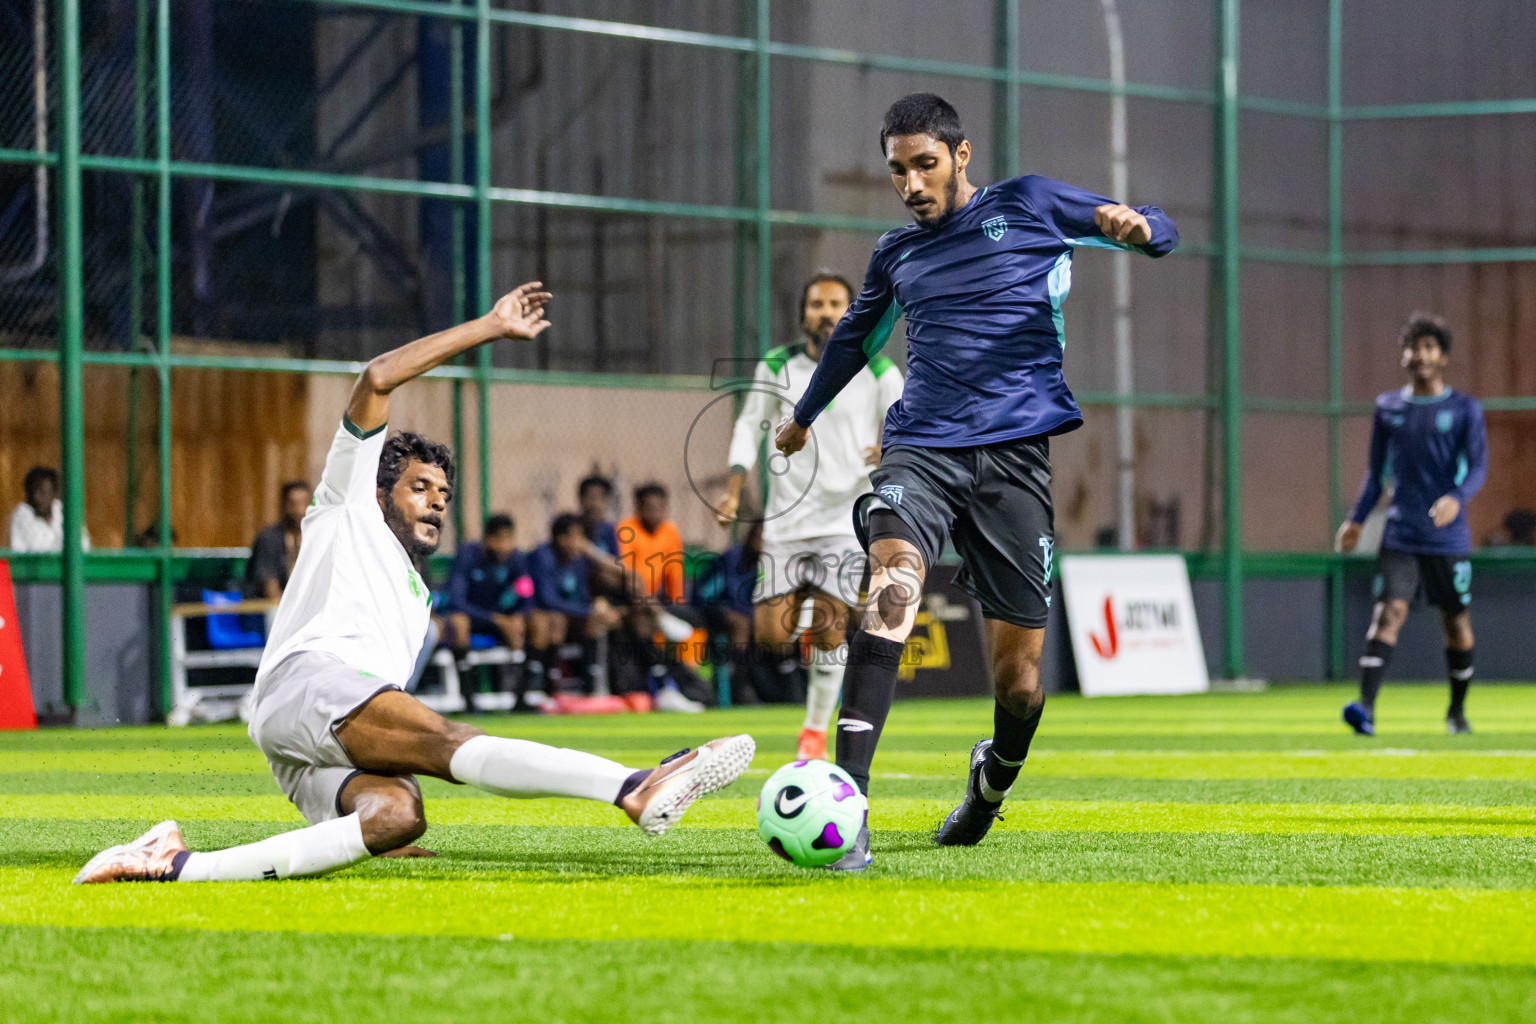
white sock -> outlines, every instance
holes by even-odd
[[[456,750],[450,761],[450,773],[455,780],[500,796],[526,798],[552,796],[571,797],[613,802],[633,770],[613,761],[589,753],[517,739],[481,735],[468,740]]]
[[[371,856],[364,843],[359,816],[354,814],[282,834],[257,842],[219,851],[190,853],[183,865],[177,881],[253,881],[322,875],[359,862]]]
[[[813,650],[808,681],[807,710],[804,727],[823,732],[827,731],[832,714],[839,700],[847,659],[847,645],[843,644],[831,651]]]

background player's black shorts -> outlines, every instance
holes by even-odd
[[[1383,547],[1379,553],[1377,573],[1372,587],[1377,600],[1399,600],[1412,601],[1421,596],[1434,606],[1448,613],[1457,614],[1467,609],[1471,600],[1471,564],[1467,556],[1414,553]]]
[[[964,563],[955,582],[978,600],[985,616],[1029,628],[1043,628],[1047,620],[1053,564],[1054,518],[1050,492],[1049,439],[1040,437],[969,448],[922,448],[900,445],[884,449],[879,467],[870,474],[875,493],[862,497],[855,508],[855,528],[868,549],[867,515],[872,508],[890,508],[912,530],[927,567],[937,564],[947,537]]]

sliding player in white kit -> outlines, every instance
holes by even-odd
[[[847,656],[846,627],[850,604],[856,604],[866,556],[853,528],[854,500],[870,490],[869,468],[877,464],[886,411],[901,398],[904,379],[891,360],[876,354],[818,421],[816,458],[790,461],[774,452],[767,471],[769,479],[757,589],[754,594],[754,639],[761,649],[783,654],[804,634],[812,642],[806,717],[798,744],[798,758],[824,759],[828,724],[839,699]],[[744,481],[769,430],[794,408],[813,374],[824,347],[854,297],[852,284],[836,274],[820,271],[803,287],[800,312],[805,343],[772,349],[760,361],[733,430],[729,452],[731,478],[716,512],[723,527],[735,521]]]
[[[410,846],[427,828],[417,773],[511,797],[570,797],[612,802],[648,834],[661,835],[698,796],[725,787],[745,770],[753,755],[753,740],[745,735],[720,739],[670,757],[655,769],[637,771],[593,754],[485,734],[463,723],[446,720],[403,691],[428,628],[431,596],[419,573],[423,558],[436,550],[452,486],[452,454],[445,446],[409,432],[385,438],[390,393],[397,387],[484,343],[501,338],[533,339],[550,325],[543,317],[548,295],[536,281],[505,295],[487,315],[374,358],[359,377],[330,449],[315,500],[302,522],[303,543],[258,670],[250,733],[281,787],[311,825],[247,845],[211,852],[189,852],[174,821],[162,822],[135,842],[103,851],[82,868],[74,882],[259,880],[320,875],[390,852],[425,853]]]

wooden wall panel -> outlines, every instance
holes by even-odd
[[[304,477],[307,469],[307,375],[180,369],[172,374],[172,522],[179,547],[247,546],[258,528],[275,518],[278,490],[284,480]],[[117,367],[86,367],[84,374],[86,523],[98,547],[123,547],[127,525],[129,384],[139,390],[136,456],[139,471],[134,530],[142,531],[155,521],[158,508],[158,384],[154,373]],[[22,498],[22,477],[32,465],[59,466],[58,372],[52,364],[0,363],[0,496],[5,516]]]
[[[1492,532],[1501,528],[1503,519],[1508,512],[1517,507],[1536,510],[1536,413],[1495,412],[1485,414],[1489,437],[1489,476],[1483,490],[1473,499],[1469,513],[1475,544],[1479,544]]]

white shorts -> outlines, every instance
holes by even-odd
[[[850,606],[856,605],[866,563],[866,555],[857,538],[849,534],[790,541],[764,542],[759,564],[759,574],[753,601],[759,603],[807,588],[822,592]]]
[[[334,731],[346,718],[380,693],[401,688],[352,667],[331,654],[300,651],[282,660],[263,680],[257,691],[248,734],[268,760],[270,769],[284,793],[311,825],[341,816],[341,790],[355,775],[364,774],[351,760]],[[403,776],[410,785],[419,789],[413,777]]]

